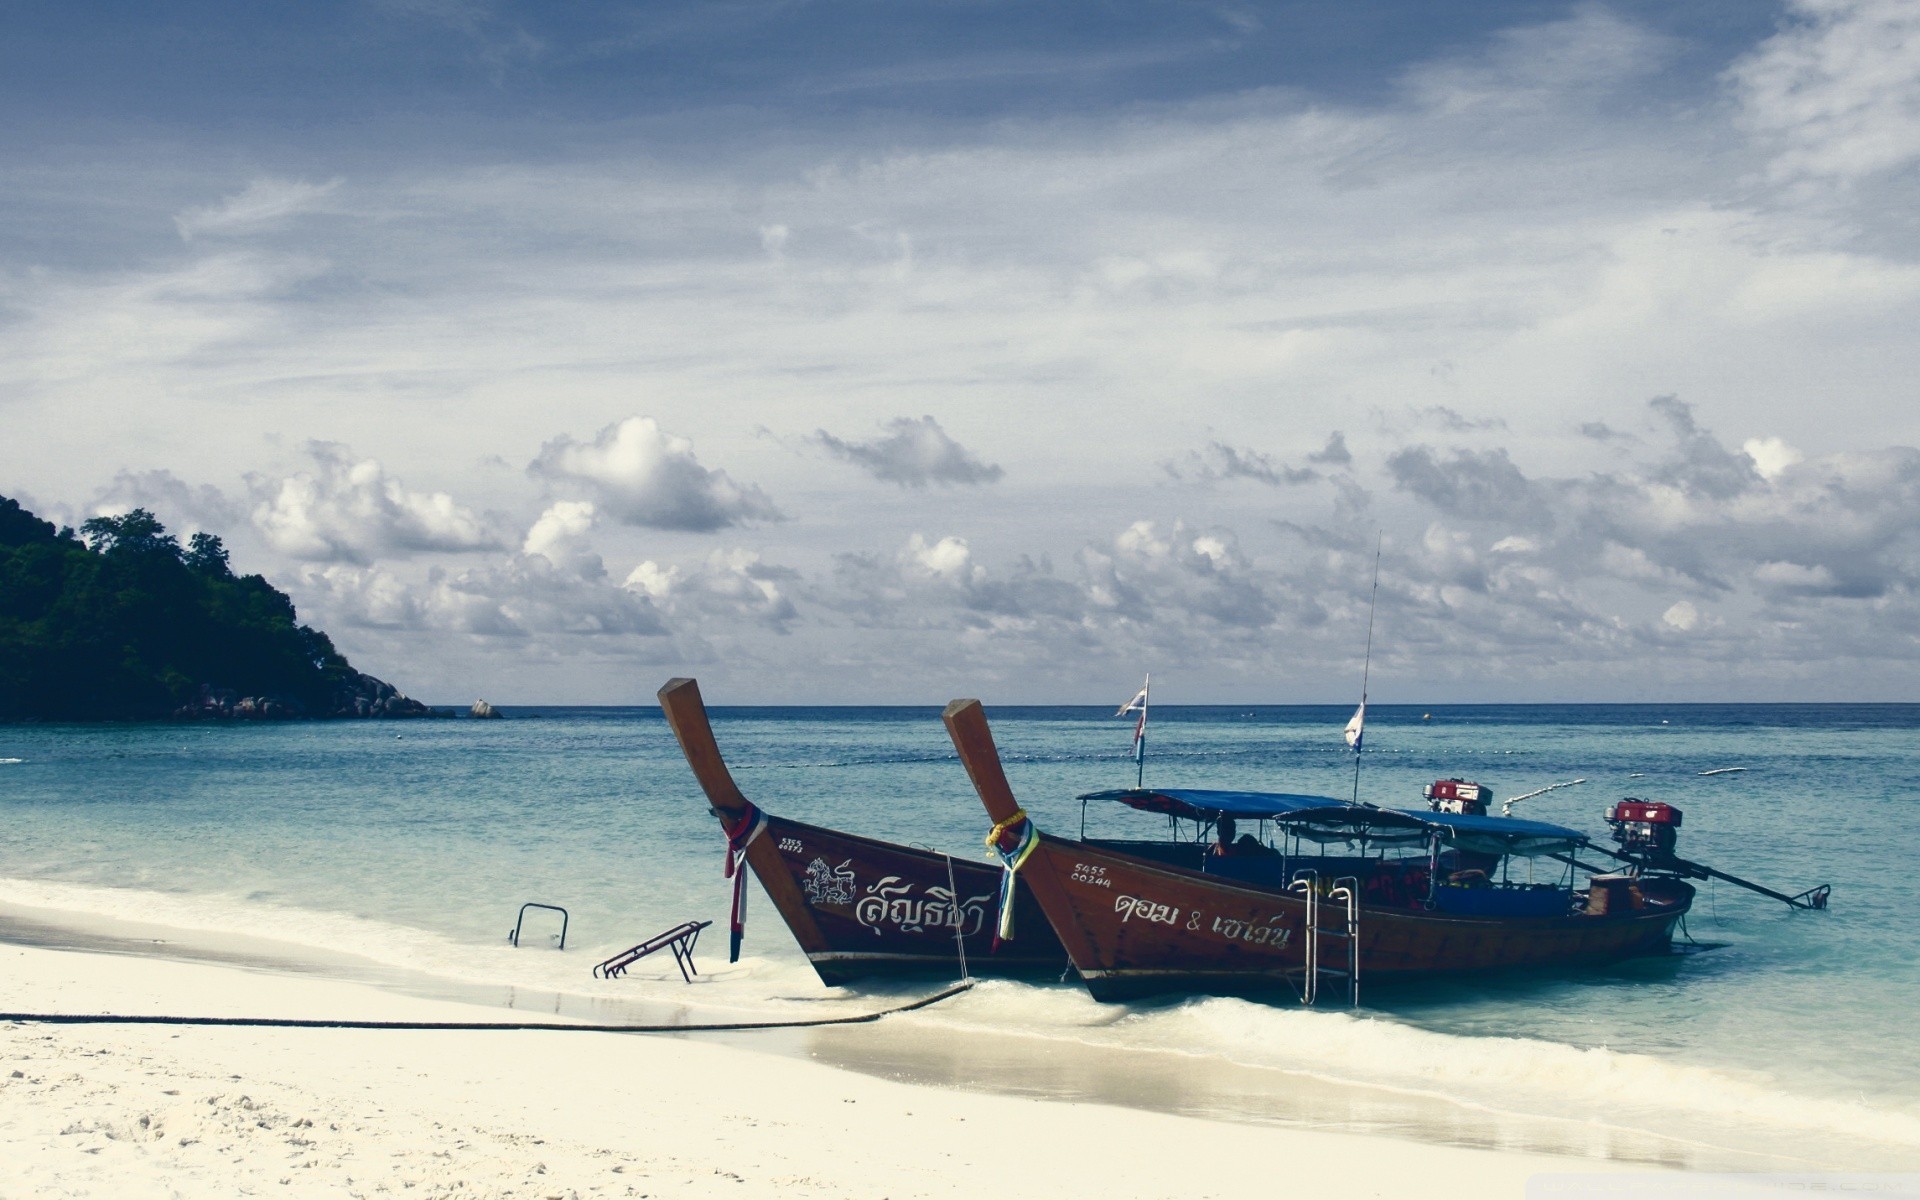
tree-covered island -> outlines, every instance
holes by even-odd
[[[351,666],[323,632],[298,623],[293,602],[259,575],[235,575],[220,537],[196,532],[184,547],[145,509],[87,520],[78,532],[59,528],[0,496],[0,720],[178,719],[425,716],[432,711]]]

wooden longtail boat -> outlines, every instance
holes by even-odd
[[[1230,815],[1270,822],[1294,841],[1396,845],[1419,851],[1401,858],[1263,852],[1247,858],[1215,854],[1204,844],[1075,840],[1041,833],[1025,815],[1008,784],[983,709],[977,700],[955,700],[942,714],[951,738],[994,825],[994,847],[1033,895],[1091,993],[1104,1002],[1163,992],[1294,991],[1311,1001],[1327,976],[1355,1003],[1360,981],[1515,967],[1595,964],[1665,952],[1694,895],[1691,885],[1669,874],[1595,875],[1586,888],[1498,884],[1488,870],[1508,854],[1544,854],[1567,864],[1588,839],[1576,831],[1540,822],[1443,811],[1389,810],[1326,798],[1276,794],[1143,789],[1089,795],[1206,823]]]
[[[744,926],[745,870],[751,868],[824,983],[833,987],[862,979],[953,974],[966,970],[977,975],[1060,976],[1067,956],[1023,887],[1015,897],[1016,909],[1030,914],[1019,943],[1000,943],[994,935],[993,914],[1002,872],[984,863],[815,826],[761,811],[739,791],[721,755],[696,681],[677,677],[659,690],[658,702],[728,839],[727,872],[735,881],[731,955],[737,960]]]

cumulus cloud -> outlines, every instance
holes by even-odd
[[[331,625],[383,629],[423,629],[429,624],[429,609],[425,600],[414,587],[387,568],[379,566],[360,567],[344,564],[309,566],[301,572],[296,590],[303,602],[319,605]]]
[[[97,492],[89,508],[93,515],[121,515],[135,508],[144,508],[157,515],[176,537],[202,531],[223,534],[245,519],[245,506],[211,485],[191,485],[164,468],[137,472],[123,469],[117,473],[111,483]]]
[[[522,544],[522,554],[542,556],[555,567],[588,578],[597,578],[605,575],[603,560],[589,546],[588,537],[597,522],[596,506],[590,501],[559,501],[547,508],[530,528]]]
[[[646,560],[637,565],[625,580],[624,587],[643,595],[674,618],[731,620],[740,618],[784,633],[799,614],[786,590],[800,579],[798,571],[763,562],[757,553],[737,549],[713,552],[702,564],[686,568]]]
[[[1750,439],[1741,450],[1730,449],[1699,423],[1690,405],[1665,395],[1648,403],[1650,412],[1665,429],[1664,441],[1627,469],[1570,478],[1529,478],[1504,451],[1454,450],[1443,456],[1421,446],[1388,458],[1397,483],[1448,517],[1486,528],[1496,550],[1569,585],[1598,576],[1630,584],[1669,587],[1679,581],[1710,592],[1730,593],[1750,582],[1764,601],[1821,596],[1863,599],[1910,591],[1920,579],[1920,452],[1906,447],[1808,457],[1777,439]]]
[[[293,588],[303,604],[311,604],[337,626],[462,635],[481,639],[540,640],[549,647],[586,639],[662,638],[669,630],[657,607],[647,595],[609,582],[603,573],[592,577],[553,563],[545,554],[510,554],[457,572],[434,567],[423,577],[408,578],[386,565],[358,566],[343,564],[305,567]]]
[[[606,513],[627,524],[670,530],[709,532],[744,523],[785,519],[770,498],[756,486],[735,483],[724,470],[704,468],[695,456],[691,440],[663,432],[653,418],[635,416],[605,427],[588,443],[562,435],[546,443],[528,471],[556,487],[584,488],[592,492]]]
[[[823,430],[817,431],[813,439],[833,456],[859,466],[878,479],[910,488],[924,488],[930,484],[977,485],[995,482],[1004,474],[1000,466],[983,462],[945,432],[931,415],[917,418],[898,417],[887,423],[885,435],[862,442],[847,441]]]
[[[449,630],[490,638],[523,638],[537,635],[658,637],[669,632],[661,616],[648,597],[600,578],[589,578],[553,565],[544,555],[517,555],[454,574],[436,570],[430,578],[425,604],[434,624]]]
[[[1479,519],[1507,518],[1522,521],[1534,520],[1534,488],[1503,449],[1485,451],[1457,448],[1442,456],[1424,445],[1399,450],[1388,457],[1387,468],[1396,485],[1449,516]]]
[[[344,444],[314,441],[305,447],[315,469],[277,480],[256,476],[248,478],[257,502],[252,512],[253,523],[275,548],[300,560],[371,563],[376,557],[424,552],[451,552],[497,548],[505,543],[497,521],[456,503],[449,494],[410,491],[373,458],[356,458]]]
[[[1676,630],[1686,632],[1694,630],[1700,624],[1700,615],[1696,606],[1689,601],[1678,601],[1662,613],[1662,622]]]
[[[1804,460],[1803,454],[1779,437],[1747,439],[1742,446],[1742,450],[1753,462],[1755,470],[1766,480],[1776,480],[1788,468]]]
[[[1741,105],[1741,123],[1773,153],[1770,170],[1775,179],[1817,178],[1845,183],[1904,168],[1920,158],[1920,10],[1907,0],[1794,0],[1781,30],[1729,69],[1728,79]]]
[[[321,184],[264,177],[251,181],[246,188],[214,205],[187,209],[176,215],[174,221],[181,238],[190,241],[198,236],[243,234],[276,227],[296,216],[322,210],[325,202],[343,182],[337,179]]]
[[[1271,626],[1282,609],[1299,610],[1280,594],[1275,577],[1253,565],[1229,530],[1195,530],[1178,521],[1165,533],[1153,522],[1139,520],[1106,542],[1083,545],[1066,569],[1057,569],[1050,558],[1021,556],[997,570],[977,562],[969,540],[952,534],[935,538],[916,532],[892,555],[842,555],[836,567],[836,597],[868,625],[951,625],[1081,644],[1122,627],[1183,641],[1202,631],[1247,633]]]

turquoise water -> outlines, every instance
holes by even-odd
[[[1685,809],[1681,853],[1790,892],[1831,882],[1831,911],[1802,914],[1731,887],[1703,888],[1688,930],[1714,951],[1599,970],[1423,985],[1372,994],[1359,1017],[1216,999],[1099,1007],[1069,986],[995,984],[926,1028],[1005,1028],[1111,1057],[1171,1051],[1248,1070],[1418,1093],[1449,1103],[1651,1129],[1708,1144],[1782,1147],[1827,1165],[1920,1165],[1920,1040],[1904,1030],[1920,985],[1920,937],[1909,867],[1920,855],[1911,799],[1920,791],[1920,706],[1643,706],[1372,708],[1360,796],[1382,804],[1415,805],[1425,781],[1458,774],[1490,785],[1501,798],[1577,777],[1589,781],[1524,803],[1516,813],[1603,834],[1603,811],[1625,794],[1668,801]],[[728,970],[709,955],[709,989],[689,993],[670,969],[608,986],[585,978],[591,962],[681,919],[725,917],[719,833],[655,709],[518,709],[505,721],[209,726],[0,726],[0,898],[95,917],[269,936],[427,973],[591,996],[646,995],[740,1008],[826,999],[765,899],[756,897],[744,963]],[[717,709],[714,726],[743,789],[766,808],[824,825],[974,855],[986,822],[933,709]],[[1339,738],[1349,710],[1326,708],[1157,708],[1152,716],[1148,782],[1348,794],[1353,765]],[[1045,828],[1072,834],[1083,817],[1076,793],[1131,783],[1130,724],[1101,709],[989,709],[1016,790]],[[531,916],[528,949],[503,944],[520,903],[564,904],[573,918],[565,954],[544,951],[550,929]],[[1152,832],[1158,819],[1120,811],[1088,815],[1090,833]]]

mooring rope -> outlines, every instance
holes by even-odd
[[[926,1008],[970,989],[974,983],[969,980],[909,1003],[875,1012],[846,1016],[787,1021],[735,1022],[669,1025],[583,1024],[552,1022],[461,1022],[393,1021],[151,1015],[0,1012],[0,1023],[71,1025],[125,1024],[280,1028],[433,1031],[550,1031],[620,1033],[673,1033],[750,1031],[873,1023],[885,1017]]]

